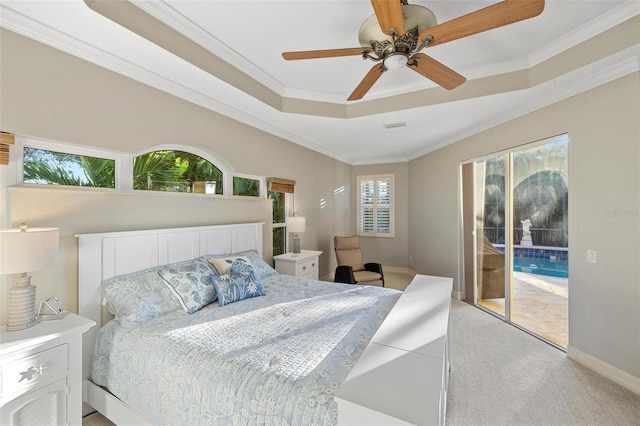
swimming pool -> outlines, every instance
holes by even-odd
[[[552,260],[548,258],[531,257],[523,256],[514,256],[514,265],[513,270],[516,271],[558,277],[568,278],[568,260]]]

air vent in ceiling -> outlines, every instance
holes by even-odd
[[[388,129],[403,127],[404,127],[406,126],[406,122],[396,122],[398,123],[393,123],[385,124],[384,127]]]

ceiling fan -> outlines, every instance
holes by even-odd
[[[389,70],[396,70],[405,66],[449,90],[453,89],[465,82],[466,78],[420,51],[427,47],[434,46],[537,16],[544,10],[545,0],[505,0],[501,2],[437,25],[435,15],[425,7],[417,5],[409,5],[406,0],[370,0],[375,13],[364,22],[359,31],[359,40],[362,47],[307,51],[285,52],[281,54],[285,60],[297,60],[361,55],[365,59],[370,59],[377,62],[371,69],[349,97],[349,101],[362,99],[383,73]]]

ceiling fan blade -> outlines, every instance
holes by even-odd
[[[381,29],[384,34],[391,35],[391,31],[395,31],[395,34],[400,35],[405,34],[404,22],[402,14],[401,2],[398,0],[371,0],[372,5],[379,24]]]
[[[381,64],[376,64],[368,72],[360,83],[352,93],[347,100],[351,101],[356,100],[362,99],[379,78],[385,70],[384,66]]]
[[[372,51],[372,49],[364,47],[359,47],[357,48],[329,49],[325,50],[296,51],[294,52],[283,52],[282,57],[286,60],[298,60],[309,59],[324,58],[348,56],[362,55],[363,53]]]
[[[413,55],[407,65],[411,69],[417,72],[423,76],[431,80],[447,90],[452,90],[465,82],[466,78],[434,59],[422,53]]]
[[[544,10],[545,0],[506,0],[501,2],[424,30],[419,36],[419,40],[423,40],[427,36],[432,36],[433,40],[429,44],[430,47],[465,37],[489,30],[524,20],[537,16]]]

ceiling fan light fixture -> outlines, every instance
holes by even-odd
[[[393,53],[386,56],[383,61],[384,66],[389,70],[395,70],[403,68],[407,64],[408,60],[408,56],[403,53]]]
[[[435,16],[432,11],[425,7],[417,5],[405,4],[401,6],[405,30],[414,29],[419,34],[423,31],[436,25],[437,21]],[[359,31],[359,41],[362,47],[371,47],[373,41],[381,42],[387,41],[393,44],[394,40],[391,36],[383,33],[378,22],[376,15],[374,14],[363,23]],[[404,34],[398,34],[397,37],[402,37]]]

